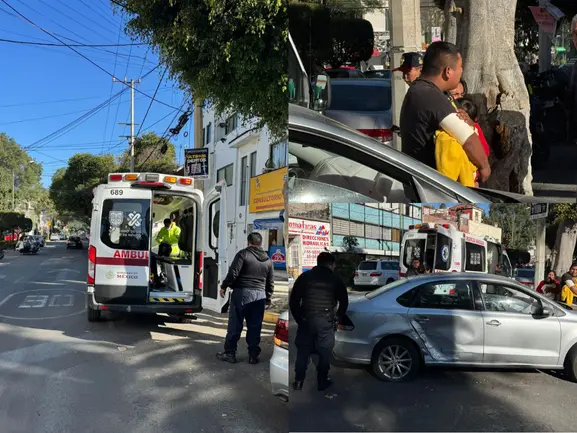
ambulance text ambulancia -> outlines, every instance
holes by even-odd
[[[221,182],[205,197],[201,191],[194,188],[192,178],[151,173],[138,173],[108,175],[108,182],[95,188],[92,209],[87,286],[87,311],[89,321],[99,320],[102,311],[166,313],[181,316],[200,311],[204,308],[217,312],[224,312],[228,300],[228,294],[223,299],[219,294],[219,285],[227,270],[225,234],[225,206],[225,187]],[[163,241],[159,241],[158,233],[166,224],[176,237],[173,245],[168,245],[168,254]]]

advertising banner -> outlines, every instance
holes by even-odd
[[[254,213],[279,210],[283,210],[285,206],[284,201],[283,188],[288,172],[287,168],[284,168],[250,178],[249,205],[249,212]]]
[[[206,179],[209,177],[208,160],[209,157],[208,148],[202,148],[200,149],[185,149],[185,153],[184,174],[185,176],[197,179]]]
[[[299,235],[301,239],[302,249],[301,265],[303,270],[308,270],[315,266],[317,257],[320,253],[325,251],[331,244],[330,223],[316,221],[299,219],[293,218],[289,218],[289,235]]]

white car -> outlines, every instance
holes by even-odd
[[[60,240],[60,236],[57,234],[53,233],[50,237],[50,241],[58,241]]]
[[[274,344],[273,355],[270,361],[270,381],[273,394],[288,403],[289,398],[289,314],[287,310],[279,315],[275,329],[274,338]]]
[[[370,287],[380,287],[399,279],[399,268],[400,266],[398,261],[382,260],[368,260],[360,263],[354,277],[354,287],[361,287],[365,286]]]

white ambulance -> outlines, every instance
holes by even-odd
[[[219,295],[220,284],[228,270],[226,249],[225,196],[226,186],[221,182],[205,197],[202,191],[194,188],[192,178],[152,173],[113,173],[108,176],[108,182],[95,188],[93,193],[90,241],[88,252],[87,303],[87,315],[90,322],[100,320],[102,311],[110,311],[142,313],[167,313],[181,317],[206,309],[220,313],[226,311],[229,293],[224,298]],[[182,229],[178,244],[180,251],[177,256],[160,256],[157,235],[167,218]]]
[[[400,268],[399,273],[400,277],[405,277],[408,269],[411,265],[412,260],[416,257],[420,259],[422,265],[434,272],[466,272],[499,273],[505,276],[512,277],[512,270],[509,259],[504,248],[496,240],[486,237],[480,237],[462,232],[450,224],[434,224],[424,223],[409,226],[409,230],[403,235],[400,254]]]

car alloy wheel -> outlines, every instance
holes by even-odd
[[[403,338],[392,337],[381,341],[375,350],[372,361],[372,369],[375,376],[380,380],[391,382],[400,382],[412,379],[419,370],[421,363],[421,357],[416,347],[410,342]]]

